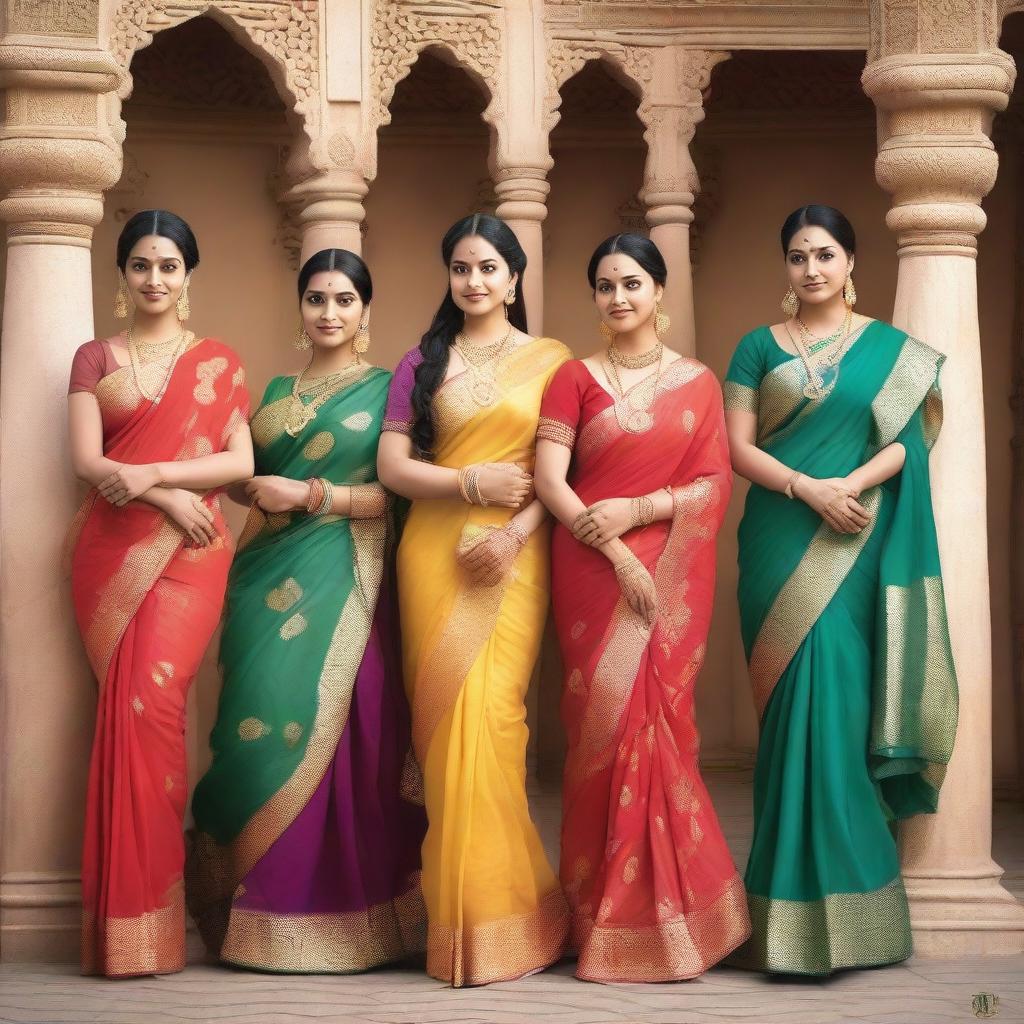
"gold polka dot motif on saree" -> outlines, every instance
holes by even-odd
[[[240,739],[245,742],[252,742],[260,739],[270,734],[272,730],[267,724],[260,719],[255,717],[247,717],[240,722],[238,728],[238,734]]]
[[[345,429],[355,432],[363,432],[367,430],[373,421],[373,416],[367,410],[351,414],[340,422]]]
[[[303,735],[303,728],[301,724],[293,721],[286,724],[282,732],[285,743],[289,748],[295,747]]]
[[[145,709],[144,703],[142,701],[138,696],[132,697],[131,705],[136,714],[141,716]]]
[[[308,622],[302,613],[295,613],[280,627],[279,634],[284,641],[290,640],[302,634],[308,628]]]
[[[214,386],[216,380],[228,368],[228,360],[222,356],[218,356],[199,363],[196,368],[197,383],[193,390],[193,396],[200,405],[210,405],[215,401],[216,397]]]
[[[265,603],[269,609],[279,612],[285,612],[302,598],[303,592],[301,585],[293,578],[289,577],[280,584],[268,592],[265,598]]]
[[[166,686],[169,680],[173,678],[175,670],[173,664],[167,661],[158,661],[151,672],[152,681],[158,686],[162,688]]]
[[[567,680],[567,688],[571,694],[577,695],[583,692],[584,688],[584,684],[582,671],[578,668],[572,670]]]
[[[571,639],[575,641],[579,640],[587,630],[587,623],[582,620],[578,620],[572,627],[570,633]]]
[[[682,413],[682,424],[684,431],[688,434],[692,434],[696,424],[696,417],[693,410],[687,409]]]
[[[628,885],[632,884],[637,878],[639,871],[639,860],[636,855],[632,855],[626,861],[622,873],[623,882]]]
[[[303,446],[303,457],[309,461],[316,461],[322,459],[331,452],[335,445],[335,437],[328,431],[319,431]]]

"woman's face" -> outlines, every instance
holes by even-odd
[[[335,349],[352,342],[363,316],[368,320],[369,310],[363,303],[352,281],[341,271],[320,271],[311,276],[301,301],[301,314],[306,332],[315,347],[325,349]]]
[[[478,236],[468,236],[458,242],[454,248],[449,266],[449,285],[454,302],[466,316],[484,316],[503,304],[510,290],[517,284],[518,275],[511,272],[509,266],[491,243]]]
[[[613,253],[602,258],[597,268],[594,295],[595,302],[602,321],[616,334],[631,332],[651,321],[655,314],[656,306],[663,294],[663,287],[631,257],[620,253]]]
[[[806,226],[798,229],[791,238],[786,255],[786,263],[789,282],[802,304],[815,305],[827,302],[841,292],[853,267],[853,260],[831,234],[823,228],[816,226]]]
[[[187,273],[183,255],[174,242],[159,235],[147,235],[140,239],[132,248],[123,271],[132,302],[136,310],[149,315],[159,315],[165,313],[175,305],[185,284]]]

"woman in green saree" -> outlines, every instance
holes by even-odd
[[[760,719],[760,740],[754,779],[754,836],[745,878],[754,933],[730,962],[770,972],[814,975],[897,962],[912,954],[908,909],[891,822],[934,809],[956,729],[957,697],[930,494],[928,456],[942,422],[938,375],[944,356],[886,323],[853,314],[854,231],[844,216],[830,207],[809,206],[793,212],[781,230],[791,288],[783,304],[785,323],[752,331],[740,341],[724,385],[727,426],[735,471],[751,481],[739,537],[741,627]]]
[[[273,378],[252,420],[257,474],[246,488],[253,502],[230,575],[220,655],[224,683],[211,743],[214,760],[193,795],[196,836],[187,879],[189,907],[212,954],[235,965],[280,972],[351,972],[402,959],[424,948],[425,914],[419,887],[419,849],[426,827],[424,809],[414,801],[419,776],[411,757],[409,712],[402,683],[390,553],[390,501],[376,478],[376,452],[391,374],[364,361],[372,284],[363,260],[346,250],[329,249],[311,256],[298,275],[303,324],[296,346],[311,351],[310,363],[300,375]]]

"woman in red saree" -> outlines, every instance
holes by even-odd
[[[701,362],[672,353],[659,339],[669,325],[658,304],[667,273],[655,244],[640,235],[619,235],[602,242],[587,271],[609,343],[604,353],[567,363],[557,371],[542,402],[535,482],[538,494],[559,520],[552,549],[552,599],[566,676],[561,708],[568,739],[563,792],[561,879],[573,912],[572,943],[578,951],[577,977],[604,982],[656,982],[696,977],[728,954],[750,934],[745,895],[697,766],[699,739],[694,720],[694,685],[704,657],[714,592],[716,536],[731,493],[731,475],[720,385]]]
[[[80,346],[72,365],[69,405],[71,452],[76,476],[92,485],[72,528],[72,590],[76,616],[89,660],[99,683],[99,699],[88,785],[82,872],[83,917],[82,971],[113,976],[166,973],[184,968],[183,821],[187,792],[184,734],[186,693],[219,619],[232,547],[216,496],[221,487],[252,475],[252,450],[247,423],[249,402],[244,373],[236,354],[215,339],[199,339],[181,324],[188,314],[188,279],[199,258],[194,236],[184,221],[165,211],[143,211],[127,221],[118,243],[117,262],[123,276],[114,311],[127,316],[129,299],[136,310],[126,333]]]

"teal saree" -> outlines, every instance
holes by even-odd
[[[376,478],[376,451],[391,373],[373,367],[325,403],[295,438],[285,431],[293,377],[273,379],[251,423],[258,473],[300,479],[318,476],[353,487],[353,510],[359,493],[361,517],[311,516],[301,512],[267,515],[253,506],[231,569],[220,655],[224,683],[212,738],[213,762],[196,789],[192,804],[197,831],[187,878],[189,908],[211,953],[235,965],[277,972],[352,972],[399,960],[424,949],[425,913],[419,887],[419,851],[426,825],[423,809],[413,800],[418,775],[412,760],[409,712],[402,684],[390,549],[390,505]]]
[[[782,350],[766,326],[743,337],[734,355],[725,386],[726,409],[756,413],[758,446],[791,468],[817,478],[844,477],[894,441],[903,445],[907,456],[900,474],[860,495],[872,519],[858,535],[838,535],[802,502],[752,484],[739,530],[739,597],[742,632],[761,726],[754,782],[754,836],[745,878],[754,933],[730,962],[770,972],[823,975],[838,969],[896,963],[912,954],[908,909],[891,821],[934,810],[956,730],[957,697],[930,494],[928,456],[942,422],[938,375],[944,356],[887,324],[872,321],[850,340],[832,392],[817,401],[804,396],[807,375],[801,360]]]

